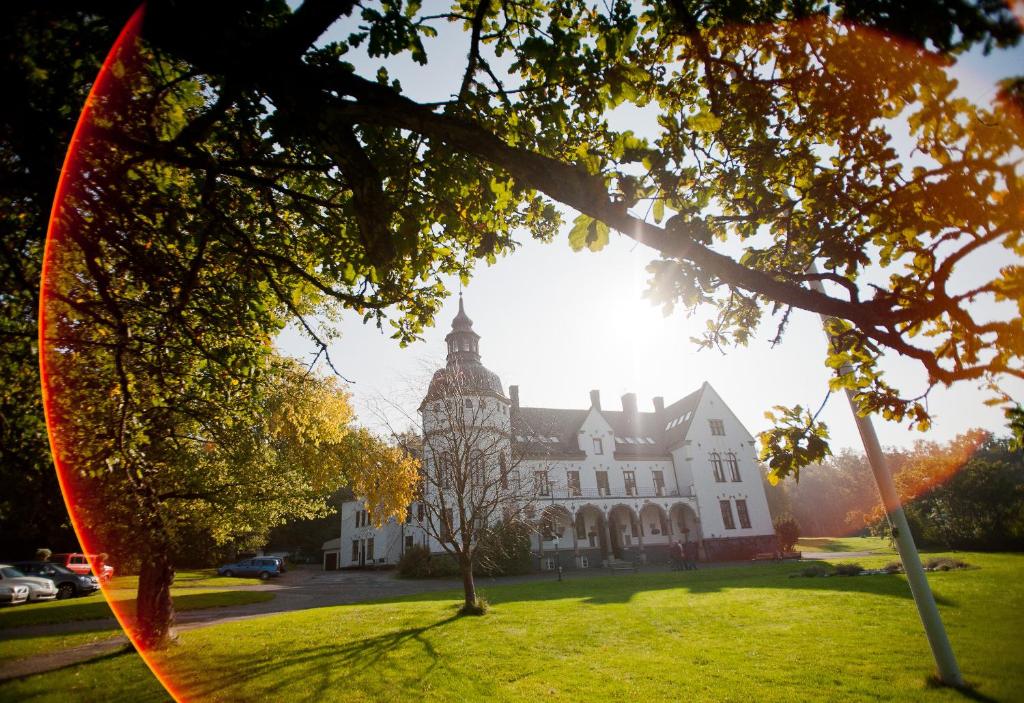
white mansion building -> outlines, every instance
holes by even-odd
[[[698,543],[699,559],[717,560],[744,558],[778,549],[751,435],[708,383],[668,406],[661,397],[654,398],[652,412],[640,412],[633,392],[621,397],[621,410],[605,409],[598,391],[591,391],[589,409],[530,408],[520,406],[518,386],[510,386],[506,396],[498,376],[481,365],[477,336],[460,300],[459,312],[446,339],[448,346],[447,366],[436,372],[420,409],[425,433],[439,424],[436,414],[454,373],[467,374],[474,381],[471,387],[460,386],[458,405],[495,408],[498,429],[520,476],[531,477],[538,522],[532,546],[539,568],[553,568],[556,558],[563,568],[599,567],[616,558],[644,562],[667,561],[669,545],[674,541]],[[413,503],[404,521],[392,519],[378,529],[370,525],[365,504],[353,500],[342,505],[339,549],[325,556],[325,568],[397,563],[406,548],[419,543],[438,553],[444,550],[426,527],[424,506]],[[427,450],[423,462],[432,461]]]

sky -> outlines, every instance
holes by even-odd
[[[699,352],[690,339],[703,328],[706,311],[688,319],[680,310],[667,317],[643,298],[647,266],[656,253],[614,232],[610,245],[600,252],[572,252],[567,240],[569,225],[552,244],[537,243],[522,233],[520,250],[490,266],[481,262],[464,294],[465,307],[479,335],[483,363],[500,377],[505,387],[518,384],[523,406],[586,408],[590,389],[599,389],[605,409],[619,409],[621,394],[636,392],[641,410],[652,410],[652,397],[663,396],[668,405],[708,381],[753,434],[769,427],[763,413],[774,405],[797,405],[817,409],[826,396],[829,373],[824,366],[825,339],[817,315],[795,310],[782,344],[770,349],[775,324],[767,323],[748,347]],[[330,347],[334,364],[347,379],[362,424],[384,432],[387,424],[401,430],[415,414],[426,370],[444,364],[444,338],[457,309],[457,296],[452,296],[438,316],[436,328],[426,330],[423,341],[403,349],[387,335],[350,314],[342,317],[342,337]],[[875,425],[883,446],[907,446],[919,439],[946,441],[974,426],[1006,434],[1002,410],[984,405],[987,395],[968,382],[949,389],[934,388],[927,401],[936,422],[926,435],[876,417]],[[444,34],[426,46],[431,68],[426,74],[409,61],[388,61],[389,74],[401,81],[409,96],[419,100],[442,99],[457,90],[467,49],[464,36]],[[964,95],[987,102],[995,93],[995,79],[1018,72],[1024,64],[1024,49],[992,55],[969,54],[958,73]],[[820,416],[829,427],[834,451],[860,445],[850,409],[843,395],[832,394]],[[889,357],[883,363],[887,379],[912,397],[924,391],[924,374],[913,362]],[[277,340],[283,352],[306,359],[313,347],[292,328]],[[982,270],[1006,263],[995,250],[972,262]],[[372,75],[380,61],[353,59],[362,74]],[[1005,389],[1018,399],[1024,399],[1024,383],[1007,382]],[[337,38],[343,29],[334,27],[324,39]]]

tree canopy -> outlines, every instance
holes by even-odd
[[[878,370],[882,353],[903,354],[922,366],[930,383],[989,382],[1000,401],[999,378],[1021,375],[1022,225],[1019,89],[1008,83],[1000,105],[974,105],[960,97],[948,70],[955,54],[973,45],[1004,46],[1017,42],[1021,30],[1003,2],[939,0],[917,8],[862,2],[701,3],[697,2],[589,3],[582,0],[462,0],[441,12],[417,2],[356,3],[307,0],[293,11],[284,2],[147,2],[142,63],[121,66],[128,92],[92,133],[125,178],[156,179],[156,194],[131,186],[110,194],[106,206],[116,218],[132,212],[153,241],[116,227],[80,242],[92,277],[159,336],[132,339],[107,300],[81,313],[109,322],[108,350],[167,346],[160,363],[207,363],[210,378],[227,385],[265,367],[265,341],[288,319],[297,320],[326,354],[328,330],[310,320],[344,306],[392,328],[401,343],[416,338],[446,295],[443,276],[470,277],[473,263],[511,252],[518,230],[548,241],[560,231],[564,207],[580,213],[568,232],[571,246],[599,250],[614,230],[652,247],[651,294],[668,309],[712,310],[703,346],[745,343],[769,314],[781,335],[792,307],[828,315],[834,344],[825,362],[836,371],[833,388],[855,388],[860,409],[928,426],[927,406],[889,383]],[[27,59],[8,64],[4,77],[26,97],[5,107],[4,164],[4,313],[21,360],[31,354],[32,288],[54,170],[91,72],[135,3],[108,2],[10,10]],[[463,31],[467,60],[457,93],[437,103],[418,103],[382,69],[364,76],[346,58],[359,50],[382,64],[405,55],[431,72],[427,38],[447,24]],[[955,275],[976,252],[1002,247],[1008,264],[971,282]],[[654,117],[650,133],[622,128],[620,116],[631,109]],[[817,435],[811,416],[791,424],[796,445]],[[982,300],[1004,302],[993,319],[974,314]],[[39,448],[39,424],[10,430]],[[32,375],[15,362],[4,374],[24,386]],[[342,39],[317,43],[332,25]],[[827,282],[825,294],[807,288],[815,278]],[[166,199],[187,205],[165,212]]]
[[[276,355],[272,341],[290,315],[311,309],[317,302],[302,286],[302,268],[262,277],[233,235],[239,225],[208,204],[227,195],[200,172],[143,158],[122,144],[133,139],[160,141],[166,121],[196,96],[194,83],[169,96],[162,89],[169,67],[129,35],[115,50],[93,94],[61,185],[46,254],[42,298],[43,388],[56,462],[85,548],[109,552],[119,563],[140,565],[139,590],[133,632],[143,645],[163,644],[171,623],[172,557],[197,530],[216,543],[255,548],[265,543],[269,530],[288,519],[314,517],[325,511],[327,497],[344,484],[374,503],[380,520],[399,513],[409,501],[416,472],[414,461],[354,425],[354,415],[339,381]],[[246,227],[259,227],[260,212],[249,212]]]
[[[325,295],[390,322],[402,342],[414,338],[440,302],[440,274],[470,275],[470,262],[510,252],[517,228],[548,241],[561,227],[562,205],[579,212],[568,234],[571,247],[599,250],[614,229],[653,248],[650,295],[667,309],[714,310],[699,346],[743,345],[770,315],[780,337],[793,307],[830,317],[832,389],[853,388],[860,409],[927,428],[931,420],[923,397],[892,386],[879,369],[881,355],[895,352],[920,364],[931,386],[966,381],[989,384],[996,401],[1010,402],[998,379],[1022,376],[1024,348],[1020,303],[1024,296],[1020,151],[1024,127],[1010,100],[978,106],[960,96],[949,70],[954,53],[978,41],[990,46],[1016,43],[1020,29],[1002,4],[937,5],[944,19],[918,25],[902,10],[810,3],[759,4],[530,2],[460,2],[438,14],[416,2],[334,3],[311,0],[293,11],[273,3],[167,12],[160,2],[149,6],[146,38],[204,87],[203,97],[172,122],[156,156],[230,182],[268,211],[291,215],[273,226],[291,236],[263,239],[271,254],[280,241],[295,242],[318,263],[307,283]],[[459,92],[441,103],[417,103],[382,67],[391,57],[407,55],[430,72],[426,41],[442,23],[454,23],[466,33],[467,61]],[[957,274],[978,251],[1006,250],[1008,264],[972,280]],[[620,127],[626,110],[650,111],[658,125],[647,134]],[[361,50],[383,63],[375,76],[362,76],[345,58]],[[320,45],[315,41],[331,26],[345,38]],[[976,314],[981,301],[994,304],[995,316]],[[815,279],[828,284],[825,293],[807,287]],[[816,435],[799,426],[798,444]],[[779,476],[799,467],[780,462]]]

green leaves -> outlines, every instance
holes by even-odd
[[[799,473],[801,468],[821,461],[831,453],[827,441],[829,436],[826,424],[815,420],[808,411],[798,405],[791,408],[775,405],[773,411],[765,412],[765,417],[776,426],[759,434],[760,451],[758,456],[768,467],[768,480],[772,485],[789,476],[799,480]]]
[[[722,119],[718,117],[706,107],[702,107],[701,111],[687,119],[688,126],[694,131],[700,133],[717,132],[722,126]]]
[[[593,252],[599,251],[608,244],[610,231],[607,225],[584,214],[580,214],[574,221],[574,225],[569,234],[569,243],[574,251],[580,251],[585,247]]]

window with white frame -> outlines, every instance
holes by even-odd
[[[716,482],[725,482],[726,480],[721,455],[717,452],[711,452],[709,456],[709,460],[712,468],[714,477]]]
[[[656,496],[663,496],[665,489],[664,475],[662,470],[653,470],[652,475],[654,490]]]
[[[593,438],[593,453],[596,455],[603,455],[603,444],[601,438]]]
[[[724,527],[728,530],[731,530],[736,528],[731,506],[731,500],[719,500]]]
[[[734,482],[739,482],[742,480],[740,474],[738,461],[735,453],[730,451],[726,455],[726,462],[729,468],[731,476],[731,480]]]
[[[572,470],[567,472],[567,485],[569,496],[581,496],[580,472],[576,470]]]
[[[736,499],[736,508],[740,526],[742,528],[750,528],[751,524],[746,502],[746,500],[740,499]]]
[[[623,473],[625,492],[627,496],[632,496],[636,495],[636,484],[635,471],[629,470],[624,470]]]
[[[550,496],[550,483],[548,477],[548,472],[545,470],[534,471],[534,485],[536,495],[543,496]]]

